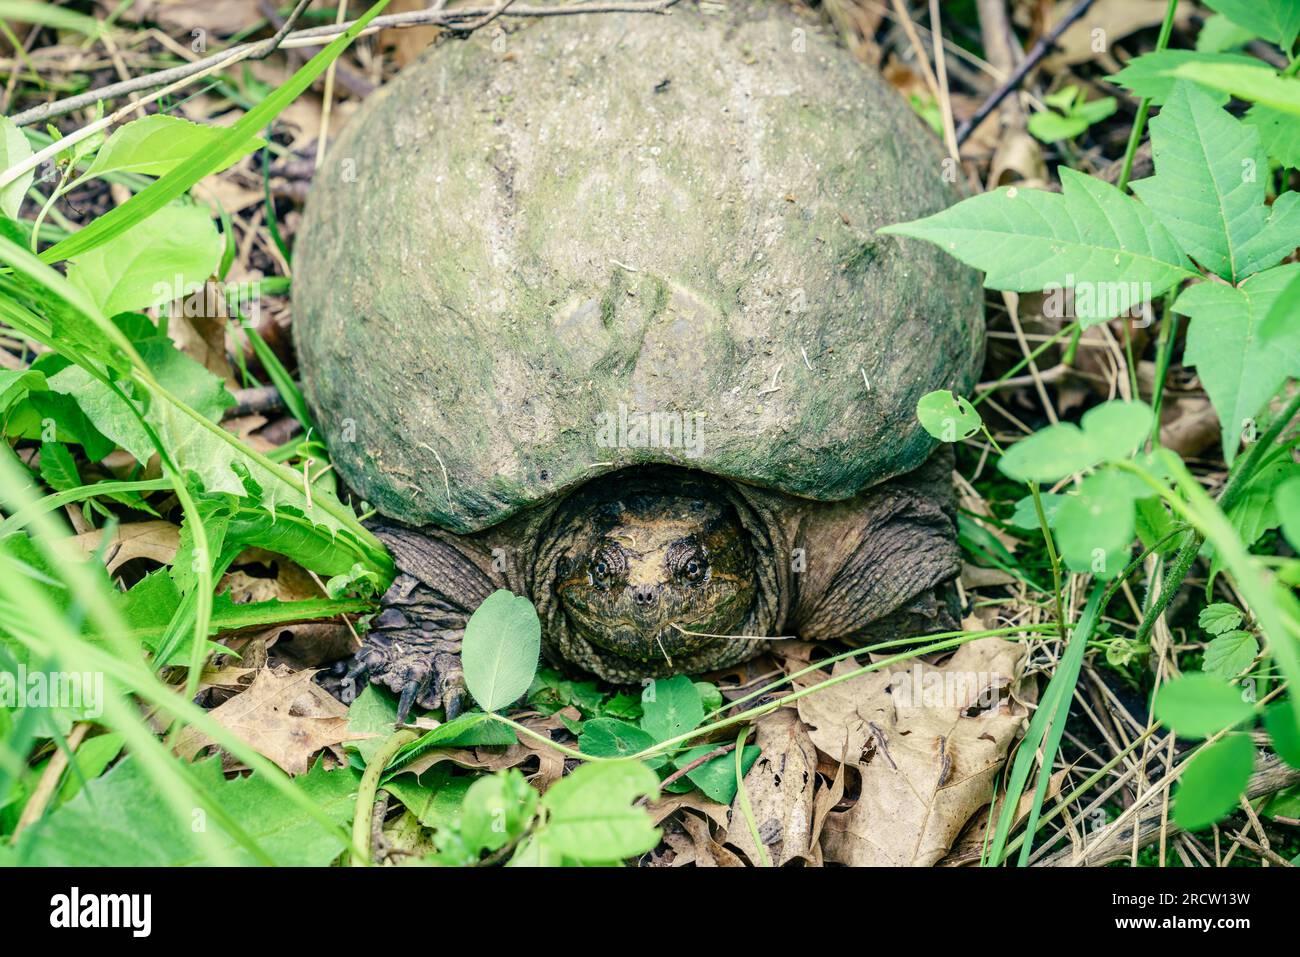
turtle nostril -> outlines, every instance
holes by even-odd
[[[633,599],[636,604],[643,607],[652,604],[655,598],[655,590],[650,586],[637,586],[633,592]]]

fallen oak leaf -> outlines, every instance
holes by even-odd
[[[744,783],[761,839],[774,867],[797,859],[812,862],[812,828],[817,759],[816,750],[795,709],[783,708],[758,720],[755,725],[761,755],[746,775]],[[743,819],[738,794],[731,807],[730,826],[726,842],[755,864],[761,859],[752,836]]]

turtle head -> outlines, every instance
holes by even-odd
[[[555,532],[562,551],[557,562],[556,593],[571,626],[592,646],[647,665],[705,649],[741,626],[749,612],[756,593],[755,555],[749,534],[717,482],[706,477],[685,480],[678,476],[600,481],[562,512]]]

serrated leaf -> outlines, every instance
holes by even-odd
[[[1280,76],[1257,59],[1243,58],[1245,62],[1233,63],[1185,64],[1176,68],[1168,76],[1170,80],[1185,79],[1215,90],[1292,115],[1300,115],[1300,79],[1290,76]]]
[[[540,622],[531,601],[500,588],[487,598],[471,616],[466,626],[462,647],[462,666],[467,690],[485,711],[497,711],[512,703],[526,693],[537,671],[540,648]]]
[[[934,438],[949,443],[960,441],[979,433],[982,423],[981,417],[968,400],[947,390],[938,390],[922,396],[917,405],[917,416],[924,429]]]
[[[1229,53],[1213,53],[1167,49],[1142,55],[1129,61],[1122,70],[1105,78],[1130,90],[1138,97],[1149,98],[1156,104],[1162,104],[1171,92],[1176,82],[1176,76],[1196,81],[1198,73],[1220,66],[1253,69],[1261,69],[1261,61],[1245,55]],[[1220,103],[1227,102],[1227,93],[1218,93],[1216,100]],[[1187,74],[1178,74],[1179,69],[1187,69]]]
[[[1195,672],[1186,674],[1163,685],[1155,696],[1154,711],[1156,717],[1174,730],[1180,738],[1198,739],[1207,737],[1253,717],[1255,707],[1242,697],[1242,692],[1217,676]]]
[[[1239,26],[1281,47],[1284,52],[1290,52],[1300,30],[1300,4],[1292,0],[1205,0],[1206,5]]]
[[[580,861],[603,862],[626,859],[649,851],[658,843],[660,833],[644,808],[632,806],[632,802],[643,795],[655,800],[660,785],[653,771],[639,762],[617,761],[581,765],[550,788],[541,800],[549,813],[544,833],[547,843],[566,856]]]
[[[221,257],[223,245],[207,210],[201,207],[172,205],[164,208],[126,232],[71,259],[67,274],[68,281],[81,290],[108,316],[123,312],[150,308],[175,298],[192,285],[204,282],[212,273]]]
[[[1202,669],[1205,673],[1216,675],[1226,680],[1234,679],[1249,667],[1259,652],[1259,642],[1250,632],[1239,630],[1231,630],[1219,635],[1207,644]]]
[[[1291,263],[1261,272],[1236,287],[1206,281],[1189,286],[1174,303],[1174,312],[1192,317],[1188,327],[1184,362],[1195,367],[1221,420],[1223,453],[1229,465],[1235,458],[1242,431],[1290,376],[1300,375],[1300,323],[1294,323],[1266,341],[1260,334],[1260,326],[1289,282],[1300,273],[1300,264]]]
[[[1202,266],[1235,283],[1278,262],[1298,244],[1300,206],[1284,195],[1272,208],[1265,205],[1268,161],[1259,143],[1258,131],[1221,109],[1209,94],[1190,82],[1180,81],[1150,125],[1156,175],[1133,183],[1133,190],[1177,236],[1182,248]]]
[[[1255,750],[1249,735],[1234,733],[1204,748],[1192,758],[1182,775],[1174,797],[1173,818],[1178,825],[1188,830],[1197,830],[1213,824],[1236,807],[1253,771]]]
[[[1198,625],[1212,635],[1219,635],[1237,628],[1243,620],[1242,612],[1236,606],[1221,602],[1208,605],[1198,615]]]
[[[1197,35],[1195,47],[1198,52],[1217,53],[1238,49],[1254,39],[1255,35],[1252,31],[1235,23],[1222,14],[1214,14],[1206,19]]]
[[[40,469],[42,478],[49,487],[57,491],[63,491],[77,487],[82,484],[75,460],[65,444],[45,442],[40,447]]]
[[[199,151],[207,148],[226,134],[226,128],[202,125],[164,114],[152,114],[129,122],[116,129],[100,149],[86,171],[73,182],[74,186],[88,179],[115,173],[134,173],[156,176],[164,175]],[[255,138],[242,147],[243,153],[226,157],[222,165],[211,171],[216,173],[266,144],[264,140]]]
[[[1076,288],[1075,313],[1086,326],[1129,312],[1195,273],[1174,238],[1149,209],[1105,182],[1064,167],[1060,169],[1063,193],[1008,186],[967,199],[942,212],[920,220],[886,227],[878,232],[912,237],[931,242],[965,263],[985,271],[986,288],[1022,291]]]
[[[29,159],[32,155],[31,147],[25,135],[8,117],[0,116],[0,171],[8,169]],[[12,219],[16,219],[23,200],[35,177],[35,170],[30,170],[0,189],[0,213]]]
[[[1281,165],[1290,168],[1300,167],[1300,124],[1293,115],[1265,106],[1255,104],[1246,113],[1242,120],[1258,129],[1261,145],[1272,160]]]

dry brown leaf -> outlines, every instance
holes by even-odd
[[[772,865],[776,867],[795,859],[809,860],[812,844],[811,834],[816,778],[817,754],[807,731],[793,708],[783,708],[756,721],[756,741],[762,753],[745,776],[744,784],[759,833]],[[756,866],[761,860],[740,805],[739,792],[732,805],[726,841]]]
[[[1168,7],[1166,0],[1096,0],[1087,11],[1061,35],[1057,42],[1058,51],[1044,59],[1043,66],[1048,73],[1059,73],[1064,66],[1087,62],[1110,50],[1112,43],[1139,30],[1159,25]],[[1062,19],[1071,8],[1077,5],[1075,0],[1059,0],[1050,14],[1047,29]],[[1180,29],[1186,29],[1190,22],[1192,11],[1188,5],[1181,5],[1175,17],[1175,25]]]
[[[709,822],[687,810],[679,817],[679,822],[690,837],[694,846],[694,863],[700,867],[746,867],[745,862],[732,851],[721,844],[712,835]]]
[[[391,50],[392,58],[399,68],[406,65],[423,51],[441,33],[441,28],[433,25],[401,28],[388,28],[379,31],[376,40],[377,45],[380,49]],[[386,14],[393,14],[423,10],[428,6],[427,0],[392,0],[386,10]]]
[[[239,32],[261,19],[256,0],[145,0],[123,7],[121,18],[126,23],[155,23],[173,37],[188,39],[191,46],[201,39],[196,31],[202,31],[220,36],[229,36]]]
[[[816,746],[834,759],[857,763],[862,779],[859,799],[848,811],[827,816],[821,845],[827,861],[857,866],[929,866],[941,859],[970,818],[992,795],[992,781],[1028,711],[1011,697],[997,697],[1017,680],[1024,662],[1024,646],[989,637],[964,645],[940,668],[914,660],[911,667],[869,673],[800,700],[799,711]],[[833,675],[852,670],[850,662],[838,662]]]
[[[279,675],[267,667],[258,672],[249,688],[209,712],[210,716],[292,776],[308,771],[311,756],[322,750],[348,741],[374,736],[348,731],[347,708],[314,682],[315,671],[302,671]],[[188,759],[212,742],[207,736],[189,727],[180,737],[175,751]]]
[[[174,560],[179,546],[179,527],[169,522],[159,519],[118,525],[102,551],[108,573],[113,576],[120,566],[135,558],[146,558],[162,564],[169,564]],[[99,552],[103,535],[103,529],[74,536],[73,542],[89,559]]]

